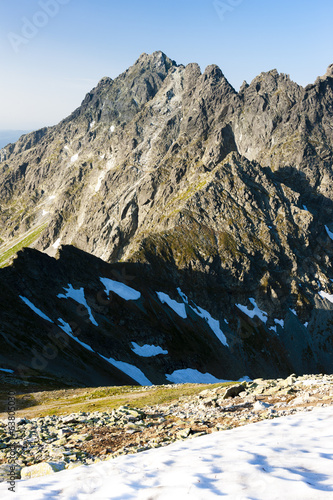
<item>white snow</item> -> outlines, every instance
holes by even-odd
[[[51,200],[53,200],[57,197],[55,195],[51,195],[51,197],[50,195],[48,199]]]
[[[95,121],[92,121],[90,124],[90,128],[93,128],[95,124]]]
[[[100,280],[103,284],[105,288],[106,294],[108,294],[112,291],[122,298],[126,300],[138,300],[141,296],[140,292],[128,286],[123,283],[107,278],[100,278]]]
[[[48,214],[49,212],[43,209],[42,214],[42,216],[44,216]]]
[[[145,386],[149,386],[153,384],[149,381],[149,380],[140,369],[135,366],[125,362],[119,361],[114,360],[116,359],[111,358],[107,358],[99,354],[101,357],[114,366],[129,376],[141,385]]]
[[[0,368],[0,371],[8,373],[14,373],[14,370],[8,369]]]
[[[86,344],[73,335],[72,330],[69,324],[65,322],[62,318],[58,318],[58,323],[60,323],[60,325],[58,325],[62,330],[74,340],[86,349],[92,352],[96,352],[87,344]]]
[[[293,309],[289,308],[289,309],[297,318],[297,313],[295,309]]]
[[[332,233],[329,229],[325,224],[325,228],[328,235],[331,240],[333,240],[333,231]]]
[[[7,482],[0,483],[0,491],[2,500],[45,500],[49,499],[70,500],[94,499],[103,500],[171,500],[213,500],[220,498],[246,500],[328,500],[333,496],[332,451],[333,430],[332,426],[333,408],[329,407],[264,421],[175,443],[168,446],[124,456],[87,466],[82,466],[47,476],[16,482],[16,494],[9,491]]]
[[[115,127],[113,124],[110,128],[110,132],[113,133],[115,131]]]
[[[283,329],[284,327],[284,320],[274,319],[274,321],[276,325],[279,324]],[[274,327],[270,327],[270,330],[276,331],[274,332],[277,333],[277,328],[275,325]]]
[[[307,207],[304,205],[303,204],[303,209],[306,211],[308,211]]]
[[[188,304],[188,298],[185,293],[183,293],[181,289],[178,286],[177,290],[184,303]]]
[[[327,292],[321,291],[320,290],[319,294],[321,297],[326,299],[332,303],[333,303],[333,295],[328,294]]]
[[[84,292],[84,288],[83,287],[79,289],[74,289],[71,284],[68,284],[68,289],[64,288],[66,294],[58,294],[57,298],[63,298],[65,299],[70,298],[82,305],[86,308],[89,314],[89,318],[92,324],[93,324],[98,327],[98,324],[94,318],[85,298]]]
[[[136,343],[135,342],[131,342],[132,344],[132,348],[131,348],[134,353],[142,357],[151,357],[155,356],[159,354],[168,354],[168,350],[163,350],[160,346],[150,345],[146,344],[142,346],[140,346]]]
[[[77,161],[78,157],[78,154],[76,154],[72,156],[71,159],[71,163],[75,163],[73,162]]]
[[[209,312],[200,307],[195,304],[193,308],[189,303],[188,298],[179,287],[177,290],[184,303],[188,305],[198,316],[206,320],[211,329],[215,334],[222,344],[229,347],[227,340],[225,336],[220,327],[219,321],[215,319],[211,316]]]
[[[58,238],[52,246],[53,248],[58,249],[60,246],[61,242],[61,238]]]
[[[236,304],[237,307],[248,316],[251,318],[254,318],[254,316],[258,316],[260,320],[264,322],[265,323],[267,322],[268,316],[266,312],[259,309],[254,298],[249,298],[249,300],[254,307],[255,308],[251,310],[246,306],[244,306],[240,304]]]
[[[205,384],[214,383],[219,383],[230,382],[230,380],[226,380],[218,379],[209,373],[203,373],[195,369],[188,368],[184,369],[175,370],[172,374],[167,374],[165,375],[168,381],[178,384],[179,383],[201,383]]]
[[[33,311],[43,319],[44,319],[52,323],[54,322],[45,314],[39,309],[30,301],[26,298],[20,295],[21,300]]]
[[[210,327],[222,344],[228,347],[229,347],[227,340],[224,334],[220,328],[220,324],[218,320],[214,319],[207,311],[197,305],[194,309],[191,305],[190,308],[199,316],[205,319]]]
[[[106,172],[102,172],[99,176],[97,182],[97,183],[94,189],[96,193],[100,190],[102,183],[102,182],[104,179],[106,175]]]
[[[321,380],[315,379],[306,379],[304,380],[299,380],[295,382],[295,385],[303,385],[307,386],[316,385],[321,385],[323,382]],[[327,383],[327,381],[324,382]]]
[[[158,297],[161,302],[161,303],[165,303],[178,314],[181,318],[186,319],[187,317],[185,305],[184,303],[180,303],[175,300],[171,299],[166,293],[160,292],[156,292]]]
[[[274,319],[274,321],[277,325],[278,323],[283,329],[284,325],[284,320]]]
[[[65,145],[64,148],[65,150],[69,150],[69,149],[68,145]]]

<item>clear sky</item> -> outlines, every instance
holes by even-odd
[[[325,73],[327,66],[333,62],[333,0],[179,0],[1,0],[0,8],[0,129],[34,129],[57,123],[79,106],[85,95],[104,76],[115,77],[135,62],[141,53],[161,50],[178,63],[198,62],[202,70],[210,63],[218,64],[229,81],[237,90],[244,80],[250,81],[261,72],[276,68],[279,72],[288,73],[293,80],[302,85],[306,85]]]

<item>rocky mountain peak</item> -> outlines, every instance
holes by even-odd
[[[142,53],[138,59],[135,63],[133,67],[138,67],[142,69],[149,70],[154,70],[160,73],[165,75],[171,67],[177,67],[177,63],[169,58],[168,56],[161,51],[156,51],[151,54]]]
[[[325,74],[325,76],[329,77],[333,77],[333,64],[332,64],[330,65],[329,65]]]

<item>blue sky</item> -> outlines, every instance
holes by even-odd
[[[230,82],[237,90],[244,80],[250,81],[261,72],[276,68],[281,72],[290,74],[292,79],[302,85],[313,82],[317,76],[325,73],[327,66],[333,62],[333,4],[332,0],[219,0],[176,0],[162,1],[140,0],[12,0],[0,2],[0,129],[33,129],[55,124],[79,106],[85,95],[104,76],[115,77],[135,62],[141,53],[162,50],[170,57],[180,63],[198,62],[202,70],[210,63],[218,64]]]

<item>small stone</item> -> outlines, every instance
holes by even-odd
[[[253,409],[255,411],[260,411],[265,410],[271,406],[269,403],[261,402],[262,401],[258,401],[254,404]]]
[[[89,434],[74,434],[73,436],[72,434],[70,438],[75,441],[88,441],[92,439],[93,439],[93,435]]]
[[[181,439],[184,439],[188,437],[191,432],[191,428],[187,428],[183,429],[181,431],[177,432],[177,437]]]
[[[72,428],[61,428],[63,429],[59,429],[57,432],[58,437],[60,438],[71,435],[74,431]]]
[[[21,470],[21,479],[29,479],[48,475],[64,470],[66,466],[66,462],[41,462],[43,463],[36,464],[31,466],[25,467]]]
[[[63,437],[57,440],[52,442],[52,444],[58,446],[62,446],[66,445],[68,439],[65,437]]]
[[[66,465],[66,469],[69,470],[73,469],[82,465],[82,463],[78,461],[76,462],[71,462],[67,464]]]
[[[242,392],[245,391],[245,388],[243,384],[238,384],[227,388],[223,396],[223,399],[232,398],[233,398],[237,396]]]

